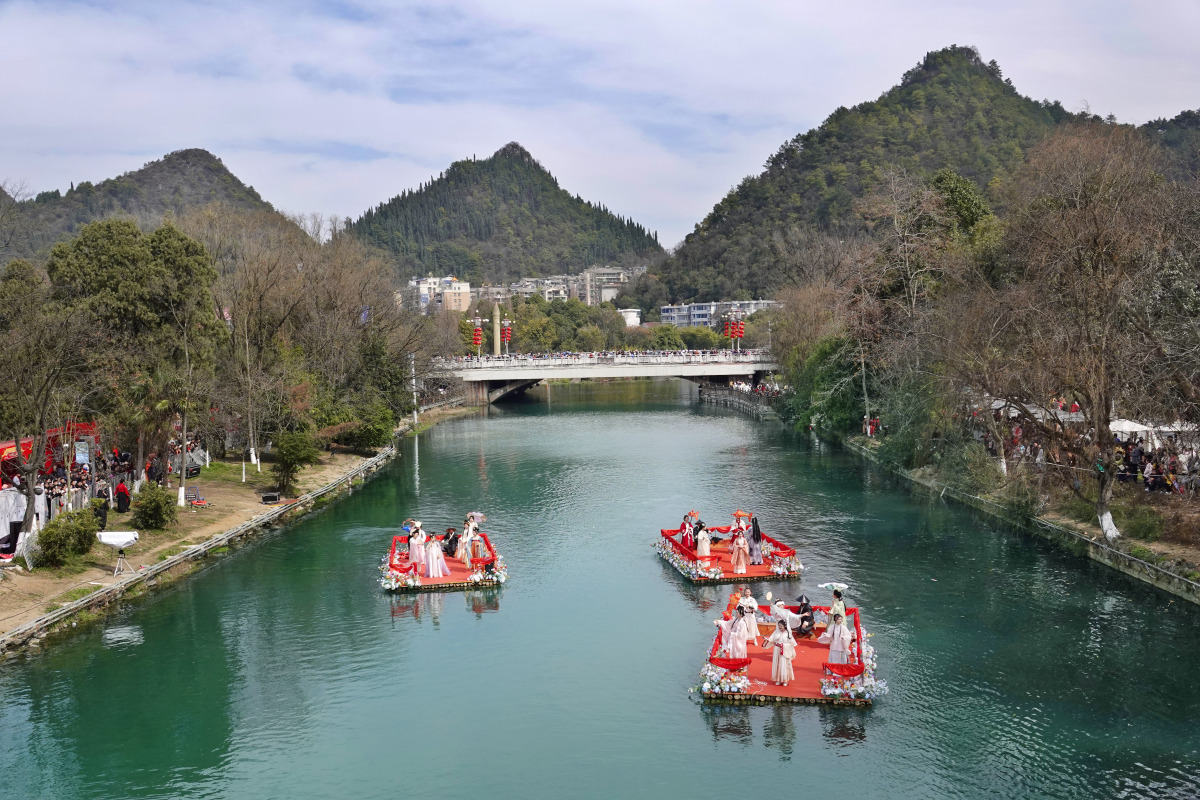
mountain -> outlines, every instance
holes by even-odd
[[[129,216],[148,226],[158,225],[167,212],[178,214],[191,207],[221,201],[234,207],[250,209],[272,209],[253,188],[247,186],[227,169],[219,158],[202,149],[190,149],[173,152],[134,171],[94,184],[87,181],[76,184],[64,195],[57,190],[44,192],[20,204],[20,236],[8,252],[0,252],[0,264],[12,256],[35,257],[46,252],[55,243],[71,237],[80,227],[96,220],[113,216]]]
[[[445,172],[416,190],[409,190],[369,211],[348,227],[350,232],[394,255],[400,275],[450,274],[477,283],[501,284],[525,277],[578,272],[594,264],[626,264],[659,259],[663,252],[656,236],[640,225],[570,193],[520,145],[514,142],[504,146],[488,159],[455,161]]]
[[[984,63],[975,48],[955,46],[930,53],[903,77],[900,83],[874,101],[834,111],[821,125],[786,142],[767,160],[763,173],[746,178],[723,198],[657,271],[673,300],[715,300],[731,297],[740,290],[756,297],[769,296],[782,280],[782,259],[776,249],[776,238],[791,226],[822,228],[857,227],[853,203],[868,190],[884,168],[894,165],[919,173],[931,173],[946,166],[985,189],[993,177],[1011,170],[1022,161],[1026,150],[1044,138],[1058,123],[1074,117],[1057,102],[1039,102],[1020,95],[994,61]]]
[[[1200,110],[1189,110],[1181,113],[1172,119],[1156,119],[1142,125],[1139,129],[1161,144],[1173,156],[1172,173],[1170,177],[1177,179],[1195,179],[1200,176]]]

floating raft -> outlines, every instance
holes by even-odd
[[[763,533],[763,547],[764,563],[760,565],[747,564],[747,573],[734,574],[729,547],[731,537],[711,546],[709,556],[697,556],[695,552],[680,542],[681,529],[661,529],[656,548],[661,557],[669,563],[686,579],[697,584],[712,584],[741,583],[758,580],[774,580],[798,577],[803,569],[795,550]],[[731,530],[730,526],[707,529],[713,533],[726,534]]]
[[[507,570],[502,557],[497,554],[487,533],[479,533],[487,555],[471,558],[471,567],[467,568],[459,559],[447,557],[446,561],[450,574],[446,576],[430,578],[420,574],[421,566],[408,562],[408,535],[394,535],[392,545],[380,568],[382,575],[380,583],[386,590],[397,592],[433,592],[474,589],[500,585],[507,581]],[[433,535],[436,540],[443,541],[444,535]]]
[[[713,663],[720,639],[719,632],[710,650],[709,659],[701,670],[702,683],[693,690],[701,694],[706,702],[742,704],[813,704],[870,707],[874,697],[887,693],[887,684],[874,678],[875,660],[874,652],[861,626],[857,608],[847,608],[847,615],[853,617],[856,636],[855,664],[841,665],[826,665],[830,647],[815,640],[824,628],[817,628],[811,638],[797,638],[795,658],[792,663],[794,677],[787,686],[776,686],[771,679],[773,650],[747,643],[748,665],[739,669],[726,669]],[[759,623],[759,633],[765,639],[775,628],[775,624]],[[770,617],[770,606],[759,606],[763,615]],[[730,608],[737,604],[736,594],[730,599]],[[813,607],[817,611],[828,612],[828,607]],[[832,673],[831,669],[849,674],[845,676]]]

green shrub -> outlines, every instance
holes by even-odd
[[[133,499],[131,524],[138,530],[163,530],[176,523],[178,510],[176,497],[170,492],[153,483],[148,483]]]
[[[1114,521],[1122,533],[1130,537],[1150,542],[1157,541],[1161,536],[1164,530],[1164,521],[1161,514],[1151,506],[1138,504],[1131,507],[1114,509]]]
[[[357,425],[346,431],[337,435],[334,440],[340,444],[359,450],[371,449],[385,446],[390,442],[396,426],[396,421],[391,410],[380,401],[370,404],[366,404],[358,410],[359,417]]]
[[[86,554],[95,542],[99,523],[90,507],[73,511],[60,512],[38,533],[39,563],[46,566],[57,567],[63,566],[70,557]]]
[[[309,431],[285,431],[278,434],[274,453],[275,459],[272,470],[277,482],[277,487],[282,494],[289,494],[301,468],[311,464],[318,463],[321,453]]]
[[[1023,471],[1019,471],[1011,475],[1000,492],[1002,502],[1016,520],[1026,522],[1041,514],[1043,503],[1042,498],[1035,482]]]
[[[973,440],[969,440],[953,446],[948,446],[939,463],[939,474],[946,483],[963,491],[978,495],[989,493],[998,487],[1003,479],[997,465],[988,455],[983,445]]]
[[[1129,549],[1129,554],[1135,558],[1151,563],[1157,563],[1158,559],[1157,555],[1150,549],[1139,546],[1134,546]]]

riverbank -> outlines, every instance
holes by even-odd
[[[1136,542],[1124,536],[1114,547],[1108,544],[1099,526],[1044,514],[1034,517],[1025,517],[995,499],[973,495],[938,481],[930,475],[921,475],[884,462],[873,449],[878,443],[861,435],[841,440],[841,444],[851,451],[889,470],[932,495],[951,498],[989,517],[1056,543],[1072,551],[1196,604],[1200,604],[1200,582],[1163,567],[1157,560],[1173,560],[1179,557],[1178,547],[1160,546],[1153,542]],[[1188,553],[1190,560],[1200,558],[1200,554]]]
[[[246,465],[246,481],[242,482],[242,462],[214,461],[192,482],[209,503],[208,509],[181,511],[179,521],[170,530],[147,532],[125,552],[136,573],[113,576],[115,553],[98,545],[73,569],[27,571],[18,565],[7,568],[0,588],[0,658],[5,658],[26,646],[35,651],[50,633],[88,621],[118,600],[135,597],[196,571],[206,559],[226,554],[231,545],[262,530],[289,524],[349,491],[397,455],[392,446],[372,457],[337,450],[323,454],[320,463],[302,472],[297,482],[298,498],[277,506],[263,507],[259,494],[273,484],[269,471],[260,472],[252,465]],[[411,436],[448,419],[475,413],[474,409],[447,404],[425,411],[415,429],[409,422],[396,430],[396,436]],[[109,512],[109,529],[120,530],[126,517]]]

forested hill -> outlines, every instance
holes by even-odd
[[[112,216],[130,216],[145,226],[157,226],[168,212],[179,214],[188,208],[220,201],[237,208],[264,209],[272,208],[252,187],[247,186],[229,171],[217,157],[202,149],[189,149],[173,152],[134,171],[94,184],[86,181],[75,184],[64,194],[57,190],[43,192],[20,204],[19,236],[7,252],[0,252],[0,264],[12,257],[34,257],[46,253],[51,245],[71,237],[80,228],[90,222]]]
[[[606,208],[570,194],[518,143],[509,143],[488,159],[455,161],[442,175],[416,190],[409,190],[369,211],[351,225],[350,230],[368,242],[395,255],[400,275],[451,274],[473,282],[500,284],[523,277],[577,272],[592,265],[645,263],[663,255],[656,236],[632,220],[611,214]]]
[[[673,300],[713,300],[730,297],[740,288],[755,296],[768,296],[784,280],[779,238],[791,227],[834,227],[854,224],[854,203],[872,185],[882,169],[892,165],[926,174],[947,166],[985,189],[992,177],[1015,167],[1028,148],[1042,139],[1056,124],[1072,116],[1057,102],[1038,102],[1020,95],[994,62],[984,63],[975,48],[954,46],[928,54],[899,84],[874,101],[836,110],[822,125],[785,143],[768,159],[762,174],[745,178],[688,236],[660,272]]]

